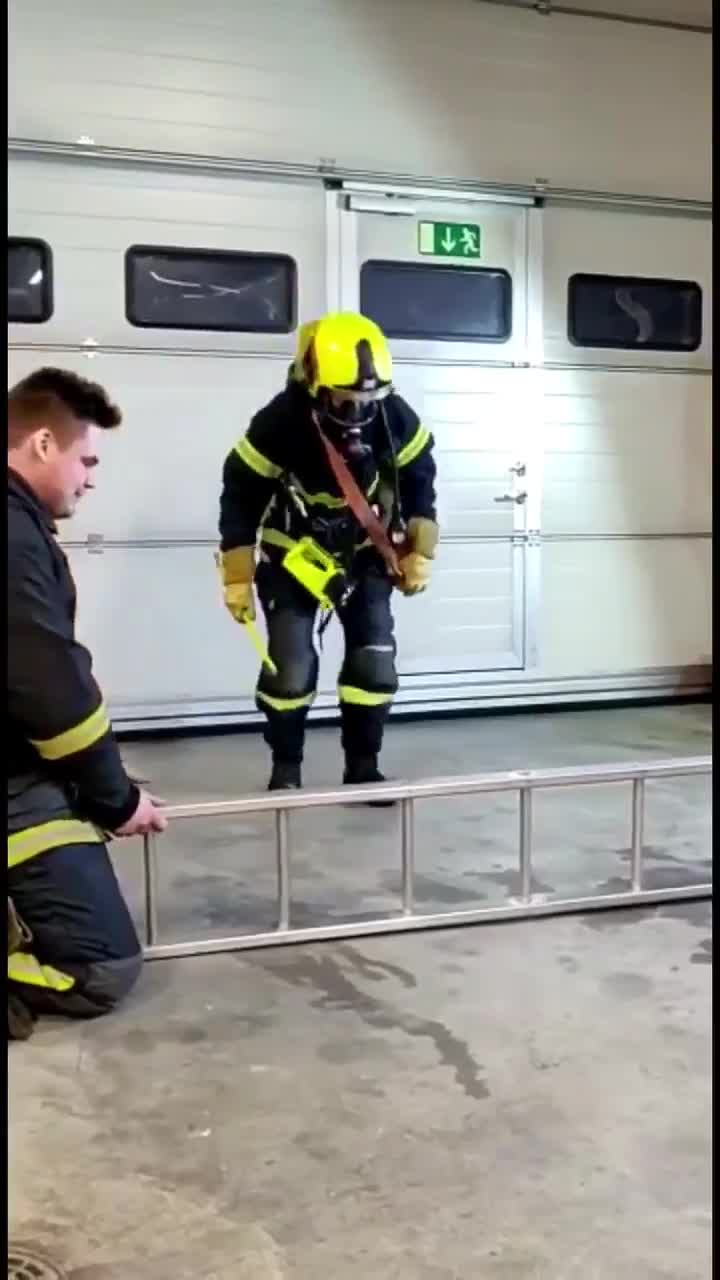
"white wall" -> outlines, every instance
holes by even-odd
[[[706,35],[537,12],[468,0],[203,0],[126,0],[119,6],[91,0],[10,0],[9,134],[20,137],[71,142],[88,135],[99,145],[314,164],[502,182],[550,181],[554,186],[710,198],[710,129],[711,41]]]

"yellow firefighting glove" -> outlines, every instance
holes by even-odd
[[[408,522],[408,550],[401,560],[399,565],[402,575],[399,588],[404,595],[411,596],[423,592],[429,583],[431,563],[434,557],[440,530],[435,522],[426,518],[414,517]]]
[[[233,618],[240,623],[255,619],[255,607],[252,587],[255,565],[254,547],[236,547],[228,551],[219,553],[217,560],[221,578],[225,605]]]

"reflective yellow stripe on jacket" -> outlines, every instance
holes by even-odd
[[[297,539],[294,539],[280,531],[273,528],[263,528],[261,532],[261,542],[281,548],[285,550],[290,550],[297,545]]]
[[[396,465],[401,468],[406,466],[413,462],[419,456],[430,441],[431,434],[429,430],[420,424],[412,438],[396,455]]]
[[[297,479],[293,477],[292,487],[296,489],[303,501],[310,505],[317,505],[326,507],[330,509],[339,510],[347,508],[347,500],[341,496],[332,495],[323,491],[315,492],[310,492],[304,489]],[[376,475],[365,496],[369,502],[379,486],[379,476]]]
[[[71,844],[102,843],[105,837],[97,828],[90,823],[74,819],[57,819],[8,835],[8,868],[14,868],[51,849]]]
[[[31,740],[33,746],[44,760],[56,761],[89,748],[102,738],[110,730],[110,722],[105,706],[102,702],[91,714],[78,724],[52,738],[43,740]]]
[[[243,437],[235,447],[235,452],[246,465],[257,474],[266,479],[278,479],[282,473],[282,469],[261,453],[254,447],[247,437]]]
[[[278,547],[285,550],[290,550],[297,545],[298,540],[292,538],[281,531],[268,527],[261,530],[260,538],[261,542]],[[371,547],[373,544],[371,538],[368,537],[356,546],[356,552]]]

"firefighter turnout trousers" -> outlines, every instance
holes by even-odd
[[[141,947],[106,848],[103,843],[77,844],[53,848],[8,870],[8,892],[16,910],[32,937],[8,956],[8,993],[19,997],[35,1014],[50,1013],[88,1019],[111,1011],[135,984],[142,967]]]
[[[345,655],[339,677],[338,690],[341,711],[342,743],[347,761],[375,759],[381,750],[384,728],[398,683],[395,665],[394,625],[390,605],[392,586],[380,557],[370,551],[359,554],[353,566],[354,588],[347,602],[336,611],[345,636]],[[270,656],[277,669],[277,676],[262,667],[257,688],[257,705],[267,719],[265,738],[276,763],[302,764],[306,719],[317,690],[319,660],[314,641],[314,629],[318,607],[317,601],[274,560],[262,561],[256,571],[256,589],[267,625]]]

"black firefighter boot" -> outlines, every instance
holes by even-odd
[[[31,1011],[18,996],[8,993],[8,1040],[20,1041],[29,1039],[35,1029],[35,1020]]]
[[[8,1040],[26,1040],[31,1036],[34,1030],[35,1019],[31,1011],[18,995],[8,992]],[[8,957],[21,950],[24,946],[32,941],[31,933],[18,914],[10,897],[8,897]]]
[[[378,761],[376,756],[356,757],[347,754],[343,782],[347,785],[364,785],[388,781],[378,767]],[[393,800],[371,800],[367,802],[369,807],[380,808],[393,807],[397,803]]]
[[[299,764],[280,760],[274,760],[272,771],[268,787],[268,791],[301,789],[302,785],[301,767]]]

